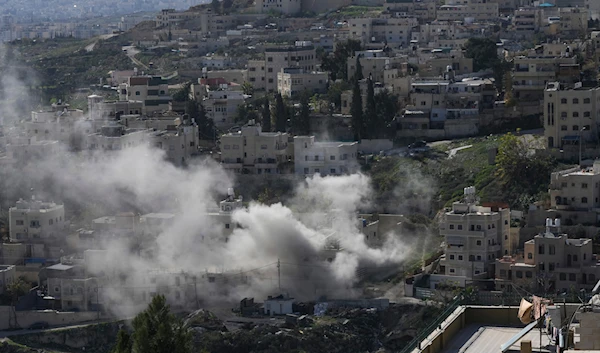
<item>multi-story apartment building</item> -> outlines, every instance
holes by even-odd
[[[480,113],[484,109],[493,107],[496,92],[492,81],[488,79],[464,79],[460,81],[428,79],[413,81],[409,99],[409,104],[403,114],[397,118],[397,135],[407,137],[420,136],[430,138],[465,136],[477,133]],[[446,74],[452,76],[452,70]]]
[[[45,268],[46,279],[46,283],[48,290],[48,295],[54,297],[56,308],[67,311],[72,310],[85,311],[92,310],[92,306],[97,298],[99,284],[95,278],[85,277],[83,271],[83,266],[71,264],[59,263]]]
[[[315,174],[326,175],[340,175],[348,173],[352,173],[358,170],[357,155],[358,142],[316,142],[314,136],[294,136],[294,167],[296,175],[311,175]]]
[[[446,0],[445,5],[440,6],[437,10],[437,20],[442,21],[463,21],[467,22],[480,21],[496,21],[499,17],[499,8],[498,4],[487,0]]]
[[[119,97],[120,101],[133,101],[142,103],[142,114],[149,113],[155,111],[168,110],[169,106],[169,103],[172,99],[169,94],[167,81],[158,76],[134,76],[129,78],[127,83],[119,85]]]
[[[285,68],[277,74],[277,91],[286,97],[294,97],[303,92],[307,91],[311,93],[325,93],[328,85],[328,72],[308,72],[303,69],[293,68]]]
[[[265,13],[271,11],[279,12],[279,13],[291,15],[301,13],[302,0],[279,0],[281,1],[273,0],[259,0],[255,2],[255,8],[258,13]]]
[[[559,7],[560,26],[559,31],[561,35],[568,36],[572,38],[577,38],[587,35],[589,14],[589,10],[585,8],[571,7]]]
[[[528,36],[532,35],[539,31],[542,24],[543,9],[536,7],[522,7],[515,10],[512,20],[513,29],[518,37],[525,38]]]
[[[64,206],[51,202],[44,202],[33,199],[30,201],[20,199],[15,206],[9,209],[10,239],[11,242],[38,242],[59,237],[65,230],[65,213]]]
[[[181,124],[168,126],[166,130],[150,132],[149,143],[155,147],[164,151],[167,160],[178,166],[185,166],[193,156],[197,154],[198,150],[199,142],[198,126],[195,124]]]
[[[9,137],[6,141],[6,155],[3,162],[10,164],[23,165],[24,163],[37,162],[57,156],[62,150],[62,149],[58,141],[39,140],[35,137],[19,136],[12,137]]]
[[[436,11],[438,6],[438,2],[433,0],[408,0],[410,1],[396,2],[386,2],[384,5],[384,9],[388,12],[398,17],[405,16],[415,16],[420,22],[425,23],[430,22],[436,19]]]
[[[116,123],[103,126],[99,132],[87,135],[85,138],[84,146],[89,150],[96,150],[109,151],[113,150],[117,151],[130,148],[134,148],[141,145],[147,144],[149,140],[149,130],[145,129],[130,129]]]
[[[375,82],[385,82],[386,70],[398,69],[402,72],[407,72],[407,58],[402,56],[390,57],[382,50],[367,50],[354,53],[355,55],[347,59],[347,67],[348,79],[352,78],[355,74],[357,66],[357,56],[361,66],[364,79],[370,77]]]
[[[446,212],[440,226],[440,234],[444,236],[446,245],[445,256],[440,263],[446,276],[458,276],[470,279],[493,276],[493,265],[496,259],[504,252],[508,253],[509,249],[502,249],[509,246],[510,218],[510,210],[506,208],[496,208],[479,206],[476,199],[474,187],[467,187],[464,192],[464,200],[453,204],[451,211]]]
[[[309,72],[317,70],[318,61],[316,54],[315,48],[310,41],[298,41],[292,46],[283,46],[267,47],[265,50],[265,60],[250,60],[248,63],[248,74],[249,82],[253,85],[255,89],[265,89],[268,91],[277,91],[277,75],[282,69],[289,68],[300,68]]]
[[[565,85],[558,82],[549,82],[544,93],[544,105],[543,109],[544,123],[544,134],[549,148],[560,148],[571,145],[585,144],[585,141],[592,140],[598,135],[597,118],[600,114],[600,87],[588,88],[582,87],[582,84],[569,85]]]
[[[289,136],[287,133],[275,132],[262,132],[260,125],[252,123],[243,126],[239,132],[226,134],[221,137],[221,162],[223,167],[236,173],[267,174],[275,174],[284,172],[283,164],[292,160],[293,156],[293,152],[289,143]]]
[[[567,52],[559,52],[552,54],[545,54],[542,49],[523,56],[518,56],[514,58],[514,68],[512,76],[512,83],[513,95],[517,100],[526,101],[538,101],[544,99],[544,91],[547,83],[556,81],[560,78],[570,83],[574,78],[579,81],[579,74],[574,75],[579,69],[575,58]]]
[[[215,125],[220,128],[226,128],[234,125],[238,107],[244,103],[244,96],[242,92],[229,90],[218,90],[214,91],[209,91],[206,98],[202,102],[206,111],[207,116],[212,119]]]
[[[495,281],[497,290],[505,290],[513,284],[527,289],[546,293],[559,291],[564,292],[581,289],[590,290],[595,286],[600,276],[600,266],[596,257],[593,253],[593,247],[592,240],[585,238],[573,239],[561,232],[560,219],[547,219],[545,232],[524,243],[524,254],[520,257],[514,257],[506,256],[496,261]]]
[[[392,47],[408,47],[411,39],[411,34],[414,28],[418,26],[418,19],[415,17],[393,17],[389,18],[356,18],[348,20],[350,38],[361,40],[363,44],[374,42],[386,43]]]

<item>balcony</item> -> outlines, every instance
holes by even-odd
[[[442,230],[440,233],[447,236],[454,236],[473,237],[485,237],[485,231],[483,230],[476,231],[462,230],[455,230],[445,229],[447,230]]]

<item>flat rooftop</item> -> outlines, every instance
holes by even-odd
[[[442,351],[442,353],[501,353],[501,345],[505,343],[522,330],[522,327],[488,326],[477,324],[471,324],[462,329],[450,342],[447,348]],[[533,352],[540,352],[540,334],[539,329],[535,328],[511,346],[507,352],[520,352],[520,345],[522,341],[531,340]],[[543,331],[541,343],[541,352],[556,352],[552,349],[548,349],[545,347],[551,344],[547,334]]]

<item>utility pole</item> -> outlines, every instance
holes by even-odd
[[[278,276],[278,282],[279,292],[281,292],[281,265],[280,260],[279,258],[277,262]]]

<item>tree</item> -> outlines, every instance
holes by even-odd
[[[378,118],[377,109],[375,98],[374,88],[374,84],[370,76],[367,80],[367,93],[366,108],[363,119],[365,124],[367,128],[367,134],[369,138],[376,138],[379,127],[380,122]]]
[[[223,0],[222,5],[224,11],[227,11],[231,9],[234,3],[234,1],[232,0]]]
[[[500,138],[496,160],[497,169],[496,174],[503,188],[503,191],[509,200],[517,200],[524,194],[534,196],[547,189],[548,186],[546,177],[542,177],[550,174],[554,165],[554,161],[551,157],[541,154],[535,153],[534,146],[525,140],[510,133],[508,133]],[[518,206],[514,203],[511,207]],[[521,204],[519,208],[526,206]]]
[[[295,134],[300,135],[308,135],[310,132],[310,94],[308,91],[304,91],[301,95],[300,100],[300,109],[299,113],[294,115],[294,121],[293,128]]]
[[[341,96],[344,91],[351,89],[351,86],[345,81],[338,81],[330,84],[327,94],[327,99],[330,105],[333,105],[338,112],[341,108]]]
[[[190,96],[191,87],[191,83],[187,82],[188,83],[183,84],[183,86],[173,94],[173,100],[177,102],[185,102],[190,100],[189,96]]]
[[[282,96],[279,92],[276,96],[275,117],[275,130],[278,132],[285,132],[287,123],[286,108]]]
[[[501,92],[506,89],[508,91],[509,88],[506,87],[505,77],[508,72],[510,74],[513,64],[505,60],[499,60],[492,65],[493,74],[497,91]]]
[[[254,88],[252,84],[248,82],[244,82],[241,86],[243,94],[252,96],[254,93]]]
[[[197,112],[195,120],[198,126],[199,136],[200,139],[207,140],[215,139],[215,135],[216,133],[214,124],[213,119],[209,118],[207,115],[203,104],[193,101],[197,108]],[[194,116],[190,115],[191,119]]]
[[[131,338],[130,334],[126,331],[122,329],[118,331],[117,342],[111,353],[130,353],[132,350],[132,345]]]
[[[475,72],[486,69],[492,68],[499,60],[497,52],[497,46],[495,41],[488,38],[478,38],[474,37],[469,39],[465,44],[464,48],[466,58],[473,58],[473,68]]]
[[[352,98],[351,106],[352,126],[353,131],[355,140],[360,141],[364,136],[364,128],[363,111],[361,91],[359,85],[359,81],[355,80],[354,83]]]
[[[325,71],[330,72],[332,81],[335,81],[339,79],[348,80],[347,65],[348,58],[354,56],[355,52],[362,50],[361,41],[349,39],[348,41],[336,43],[335,51],[330,56],[324,52],[321,57],[321,68]]]
[[[364,78],[363,75],[362,66],[360,62],[360,57],[358,54],[356,57],[356,68],[354,78],[354,80],[358,81],[363,79]]]
[[[192,336],[191,332],[188,328],[181,320],[176,318],[170,311],[170,307],[166,303],[166,298],[162,295],[157,295],[152,300],[147,309],[136,316],[132,322],[133,332],[130,337],[126,332],[121,330],[118,335],[117,341],[113,353],[161,353],[165,352],[182,353],[188,353],[192,352]]]
[[[2,302],[6,305],[16,305],[20,297],[26,294],[30,286],[24,281],[22,277],[19,277],[11,283],[6,285],[6,291],[2,295],[0,302]]]
[[[261,119],[262,127],[262,131],[269,132],[270,132],[272,128],[271,125],[271,113],[269,101],[268,97],[266,97],[264,102]]]
[[[376,128],[374,130],[375,136],[372,138],[394,138],[396,132],[394,126],[394,121],[399,108],[398,101],[398,96],[390,94],[387,90],[383,90],[375,95],[376,109],[377,113],[375,122],[374,123]]]

